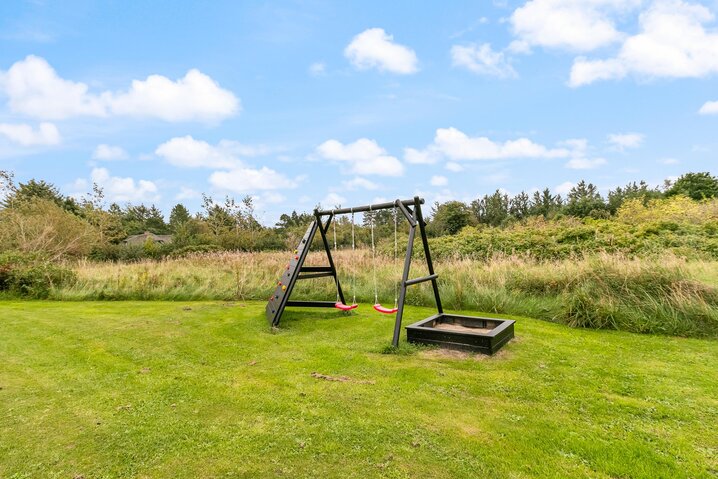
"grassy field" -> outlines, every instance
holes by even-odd
[[[576,326],[695,337],[718,337],[718,261],[687,261],[671,255],[648,258],[632,258],[616,254],[598,254],[591,256],[552,261],[542,261],[516,256],[498,256],[488,261],[459,258],[438,261],[436,265],[443,303],[451,309],[468,309],[526,316]],[[77,281],[52,290],[51,298],[65,300],[262,300],[268,297],[288,259],[285,252],[225,253],[192,255],[184,258],[122,263],[80,261],[67,264],[77,275]],[[374,301],[372,254],[368,250],[340,251],[336,256],[340,277],[349,300],[356,294],[357,301],[365,303]],[[380,302],[392,303],[397,282],[401,275],[401,262],[380,256],[376,262]],[[335,299],[334,283],[328,278],[299,282],[293,293],[295,299]],[[434,300],[430,285],[426,283],[408,289],[407,304],[418,306],[433,306]],[[415,260],[411,275],[416,277],[428,274],[421,260]],[[326,264],[326,257],[312,252],[308,264]]]
[[[558,324],[518,318],[516,339],[494,358],[476,357],[403,347],[404,354],[382,354],[390,338],[393,320],[364,306],[350,317],[337,312],[296,311],[286,315],[280,330],[272,332],[265,323],[262,302],[36,302],[0,301],[0,478],[203,477],[349,477],[432,478],[483,477],[708,478],[718,475],[718,343],[714,341],[568,328]],[[429,309],[409,307],[408,321],[428,316]]]

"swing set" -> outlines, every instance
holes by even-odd
[[[277,327],[286,307],[310,307],[333,308],[343,311],[350,311],[358,308],[355,291],[355,272],[352,273],[351,282],[353,297],[351,303],[347,304],[338,276],[327,235],[330,226],[337,215],[351,214],[351,234],[352,252],[356,250],[354,214],[366,212],[370,213],[370,224],[374,294],[373,310],[386,315],[396,314],[392,344],[398,347],[407,287],[425,282],[431,281],[437,310],[437,314],[406,327],[408,341],[438,345],[454,349],[466,349],[492,354],[512,338],[514,321],[510,320],[455,315],[444,313],[440,297],[437,278],[431,257],[424,218],[421,209],[424,200],[418,197],[411,199],[356,207],[327,210],[314,209],[314,218],[284,270],[266,307],[266,317],[271,327]],[[400,213],[410,226],[401,280],[395,284],[394,307],[386,307],[380,303],[378,295],[374,211],[394,209],[394,262],[398,260],[398,225]],[[297,280],[311,279],[332,276],[336,287],[336,301],[299,301],[289,299]],[[409,279],[413,247],[417,229],[421,238],[428,275]],[[319,231],[324,251],[328,261],[328,266],[305,266],[304,264],[317,231]],[[333,240],[335,253],[337,249],[336,224],[335,220],[333,226]]]

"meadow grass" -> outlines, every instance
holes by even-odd
[[[684,336],[718,336],[718,279],[715,275],[717,261],[687,261],[671,255],[642,259],[613,254],[597,254],[565,260],[543,261],[517,256],[496,256],[487,262],[464,258],[445,259],[436,262],[443,302],[447,307],[527,316],[576,326]],[[281,252],[239,253],[225,252],[193,255],[183,258],[123,263],[81,261],[70,265],[77,274],[77,282],[52,291],[52,299],[72,300],[260,300],[269,296],[289,256]],[[335,254],[340,276],[347,298],[363,303],[374,303],[374,261],[369,250],[340,251]],[[375,261],[379,301],[392,304],[402,265],[400,260],[380,255]],[[298,299],[335,299],[332,279],[324,279],[300,282],[292,295]],[[433,306],[433,296],[429,283],[409,288],[407,305]],[[427,274],[423,260],[415,259],[412,277]],[[311,252],[307,264],[323,264],[322,254]]]
[[[476,477],[709,478],[718,474],[718,348],[715,341],[579,329],[517,317],[516,338],[492,358],[408,347],[403,340],[400,354],[386,354],[393,320],[364,306],[351,316],[337,312],[296,310],[286,313],[278,331],[266,326],[263,302],[33,302],[0,301],[0,478],[191,478],[230,477],[445,478]],[[429,316],[430,308],[408,307],[406,322]]]

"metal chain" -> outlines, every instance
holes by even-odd
[[[398,216],[398,209],[399,208],[395,207],[394,212],[394,266],[397,262],[398,252],[398,234],[397,230]],[[398,291],[399,279],[395,284],[395,299],[394,308],[398,308]]]
[[[355,218],[353,208],[351,210],[351,229],[352,251],[352,255],[354,258],[354,266],[352,276],[352,289],[353,297],[352,304],[356,304],[356,264],[355,241]]]
[[[332,214],[333,234],[334,245],[335,255],[338,251],[337,243],[336,228],[336,218],[334,215],[334,210],[332,210]],[[340,300],[339,291],[338,287],[337,289],[336,302],[338,303]],[[336,279],[336,280],[338,284],[338,279]]]
[[[378,304],[378,291],[376,269],[376,254],[374,236],[374,216],[373,218],[371,204],[369,208],[370,218],[371,241],[372,253],[373,279],[374,286],[375,300],[375,304]]]

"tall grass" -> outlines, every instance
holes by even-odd
[[[463,309],[529,316],[579,327],[618,329],[644,333],[718,337],[718,290],[705,281],[707,271],[715,271],[716,262],[689,262],[673,256],[645,259],[630,258],[614,254],[599,254],[588,257],[542,262],[527,257],[497,256],[485,262],[464,258],[445,259],[437,262],[442,300],[446,309]],[[270,294],[288,259],[287,254],[279,252],[241,253],[222,252],[197,254],[182,258],[130,263],[96,263],[84,260],[69,265],[77,272],[77,282],[53,291],[51,297],[60,300],[131,299],[158,300],[262,300]],[[377,294],[381,303],[393,303],[402,265],[391,257],[379,256],[374,263],[370,251],[338,251],[335,256],[346,299],[371,304],[374,300],[373,266],[376,262]],[[330,278],[299,281],[292,296],[297,299],[335,299],[335,290]],[[434,305],[433,295],[429,282],[409,288],[406,304],[419,305]],[[411,276],[427,274],[422,260],[416,260]],[[310,253],[307,264],[323,264],[321,254]]]

